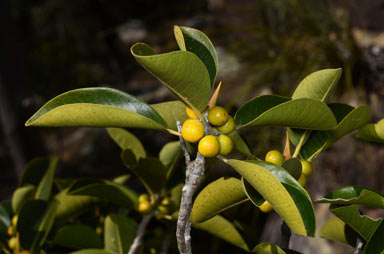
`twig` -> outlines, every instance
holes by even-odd
[[[174,226],[172,225],[173,226],[169,226],[164,239],[161,250],[160,254],[167,254],[172,240],[173,230],[174,232]]]
[[[145,233],[146,228],[151,219],[153,215],[152,211],[150,214],[144,216],[141,221],[138,228],[135,239],[134,240],[129,250],[128,254],[135,254],[138,252],[140,245],[141,247],[143,237]]]
[[[305,131],[301,137],[292,157],[295,158],[298,156],[301,148],[304,144],[306,140],[311,132],[310,130],[305,130]]]
[[[189,220],[190,215],[192,207],[192,199],[195,192],[200,182],[205,170],[205,157],[198,152],[195,160],[191,161],[189,153],[188,153],[184,139],[180,135],[180,144],[185,156],[186,170],[186,180],[183,188],[178,220],[177,223],[176,235],[178,246],[179,252],[182,254],[192,254],[191,243],[191,238],[190,234],[191,224]],[[179,120],[177,123],[178,131],[181,132],[181,124]]]
[[[356,245],[355,250],[353,254],[362,254],[363,252],[363,243],[362,239],[358,236],[356,241]]]
[[[283,221],[282,225],[281,226],[281,238],[280,247],[287,249],[289,248],[289,244],[291,235],[291,232],[289,228],[285,222]]]

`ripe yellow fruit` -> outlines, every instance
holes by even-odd
[[[8,240],[8,245],[10,249],[15,249],[17,247],[18,243],[18,241],[16,237],[13,237]]]
[[[307,181],[307,176],[303,174],[301,174],[300,178],[297,180],[300,185],[304,187],[306,185]]]
[[[17,214],[13,216],[11,221],[12,225],[16,227],[17,226],[18,216]]]
[[[264,202],[260,207],[259,205],[259,210],[260,208],[261,212],[266,213],[268,213],[272,211],[273,209],[269,202],[268,201],[264,201]]]
[[[197,114],[191,109],[192,108],[186,107],[186,112],[187,116],[191,119],[198,119],[198,118]]]
[[[283,163],[284,159],[284,158],[281,152],[276,150],[272,150],[268,152],[265,157],[265,161],[273,163],[280,166]]]
[[[224,135],[220,135],[218,138],[220,146],[219,154],[220,153],[222,155],[227,155],[233,150],[234,144],[232,140],[229,136]]]
[[[313,170],[312,167],[311,163],[309,163],[309,162],[305,160],[301,160],[302,170],[302,175],[303,173],[306,177],[307,176],[311,175]]]
[[[149,213],[152,209],[152,207],[149,201],[145,201],[140,203],[139,202],[138,210],[139,212],[144,214]]]
[[[220,147],[220,145],[218,140],[215,136],[211,135],[208,135],[203,138],[200,141],[198,145],[198,150],[202,156],[210,158],[215,156],[219,153]]]
[[[158,211],[162,214],[168,214],[172,211],[171,210],[170,206],[169,206],[162,205],[158,206]]]
[[[208,113],[208,120],[212,125],[216,126],[220,126],[224,125],[227,121],[229,117],[228,113],[227,112],[224,108],[219,106],[215,106],[210,109]]]
[[[138,202],[141,203],[145,201],[149,201],[149,195],[144,193],[142,194],[140,194],[138,198]]]
[[[199,121],[194,119],[188,119],[183,123],[181,133],[185,141],[193,143],[196,142],[201,139],[204,135],[204,128],[203,124]]]
[[[232,116],[229,116],[227,122],[223,125],[219,127],[217,127],[218,131],[219,131],[223,134],[230,134],[235,128],[235,124],[234,120]]]

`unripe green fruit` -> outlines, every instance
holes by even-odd
[[[300,185],[304,187],[306,185],[307,181],[307,176],[303,174],[301,174],[300,178],[297,180]]]
[[[100,226],[99,225],[96,229],[96,234],[101,235],[103,232],[103,228]]]
[[[167,197],[166,197],[161,201],[161,205],[168,206],[172,204],[172,201]]]
[[[218,138],[220,146],[219,154],[220,153],[222,155],[227,155],[233,150],[234,144],[232,140],[229,136],[224,135],[220,135]]]
[[[200,141],[198,145],[198,149],[199,153],[205,157],[206,157],[210,158],[215,156],[219,153],[220,147],[219,141],[218,140],[215,136],[211,135],[208,135],[203,138]]]
[[[141,203],[145,201],[149,201],[149,195],[144,193],[142,194],[140,194],[138,198],[138,202]]]
[[[139,202],[138,210],[139,212],[144,214],[149,213],[152,209],[152,207],[149,201],[145,201],[140,203]]]
[[[260,206],[259,207],[260,210],[264,213],[268,213],[272,211],[273,209],[269,202],[268,201],[264,201],[264,203]]]
[[[308,176],[312,174],[313,169],[311,163],[309,163],[309,162],[305,160],[301,160],[302,170],[302,174],[305,174],[303,175]]]
[[[186,107],[186,112],[187,116],[191,119],[198,119],[198,118],[197,114],[191,109],[192,108]]]
[[[204,128],[203,124],[199,121],[194,119],[188,119],[183,123],[181,133],[185,141],[193,143],[196,142],[201,139],[204,135]]]
[[[276,150],[272,150],[268,152],[265,157],[265,161],[273,163],[280,166],[283,163],[284,159],[284,158],[281,152]]]
[[[219,106],[215,106],[210,109],[208,113],[208,120],[210,123],[211,124],[215,126],[220,126],[224,125],[227,121],[229,117],[229,116],[226,110],[223,108]]]
[[[169,214],[171,212],[171,208],[169,206],[159,205],[161,206],[157,206],[159,207],[157,208],[160,213],[163,214]]]
[[[223,125],[219,127],[217,127],[217,130],[221,132],[223,134],[230,134],[235,128],[235,124],[234,120],[232,116],[229,116],[229,117],[226,123]]]

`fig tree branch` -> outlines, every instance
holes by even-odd
[[[143,237],[145,233],[146,228],[150,221],[153,215],[152,211],[150,214],[144,216],[141,221],[138,228],[136,236],[129,250],[128,254],[135,254],[138,252],[140,245],[141,247]]]

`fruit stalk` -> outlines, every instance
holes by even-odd
[[[146,229],[147,226],[151,219],[153,215],[153,211],[149,214],[144,216],[141,221],[138,228],[135,239],[130,247],[128,254],[135,254],[138,252],[140,245],[141,247],[143,237],[145,233]]]
[[[191,237],[190,233],[191,225],[190,220],[189,220],[192,207],[192,199],[194,194],[198,187],[205,170],[205,157],[198,152],[195,160],[191,161],[185,142],[182,136],[179,136],[181,148],[182,148],[185,157],[186,169],[186,178],[185,183],[182,190],[182,194],[180,207],[178,219],[177,224],[176,235],[178,246],[179,252],[182,254],[192,254],[191,243]],[[180,121],[177,121],[178,130],[181,134],[181,129],[182,127]]]

